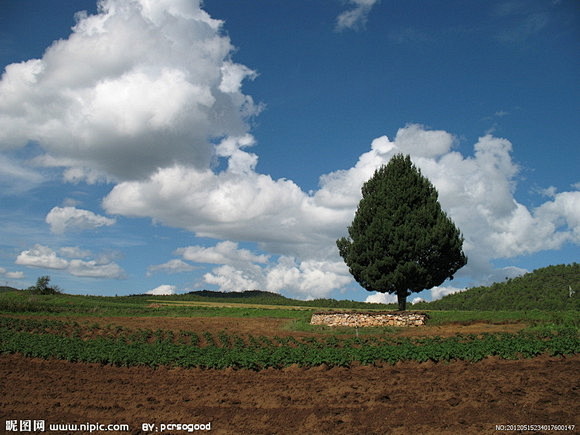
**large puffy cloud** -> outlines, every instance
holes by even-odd
[[[104,208],[111,214],[151,217],[168,225],[189,229],[201,236],[223,239],[259,242],[270,252],[306,256],[311,252],[313,246],[318,246],[316,255],[328,250],[319,243],[323,240],[328,241],[352,214],[352,203],[347,207],[326,207],[315,198],[305,193],[292,181],[283,179],[273,180],[270,176],[256,173],[252,166],[243,168],[242,162],[252,160],[250,155],[238,146],[228,158],[228,169],[217,174],[208,169],[201,171],[182,165],[160,169],[146,181],[129,181],[118,184],[103,201]]]
[[[0,150],[21,147],[30,141],[38,142],[47,154],[34,160],[39,164],[68,167],[64,177],[69,181],[94,180],[100,176],[120,180],[144,177],[160,167],[166,167],[178,161],[199,168],[207,168],[214,157],[213,138],[244,134],[247,130],[246,119],[259,110],[250,97],[241,94],[241,82],[256,75],[249,68],[231,62],[230,55],[233,49],[228,37],[221,34],[221,21],[215,20],[202,10],[198,1],[100,0],[97,15],[77,14],[77,23],[69,38],[54,42],[41,58],[7,66],[0,82]]]
[[[59,256],[57,252],[46,246],[38,244],[31,249],[23,251],[17,256],[15,263],[19,265],[48,269],[62,270],[74,276],[81,277],[99,278],[122,279],[125,277],[125,271],[118,265],[105,256],[98,259],[87,260],[79,258],[66,259]],[[91,253],[81,250],[77,247],[65,247],[61,249],[61,254],[68,257],[75,256],[87,257]]]
[[[74,259],[69,261],[68,272],[72,275],[80,277],[103,278],[110,278],[121,279],[125,277],[125,274],[122,268],[116,263],[110,262],[102,264],[96,260],[92,260],[86,261],[78,259]]]
[[[397,296],[393,294],[383,293],[378,293],[378,292],[368,296],[365,300],[365,302],[369,303],[386,304],[392,304],[397,303]]]
[[[548,249],[559,249],[565,242],[580,243],[578,236],[580,212],[580,192],[575,191],[556,194],[554,199],[534,209],[530,209],[516,200],[514,196],[518,168],[511,159],[512,144],[507,140],[485,135],[475,145],[475,156],[466,158],[455,152],[446,153],[437,159],[416,158],[417,163],[438,189],[442,205],[462,230],[465,237],[467,250],[475,258],[482,257],[487,259],[506,258],[533,253]]]
[[[266,276],[265,287],[274,291],[286,290],[290,293],[307,299],[327,297],[332,290],[339,289],[350,283],[352,279],[345,265],[341,260],[333,261],[331,259],[309,260],[301,260],[290,257],[281,256],[277,263],[266,271]]]
[[[234,266],[227,264],[214,268],[211,272],[205,274],[203,278],[206,283],[216,285],[223,291],[240,291],[250,289],[264,289],[275,292],[284,292],[292,296],[304,299],[310,299],[327,297],[332,291],[341,288],[350,283],[352,279],[342,261],[316,260],[300,260],[293,257],[281,256],[275,261],[266,265],[248,264],[239,264]]]
[[[31,249],[23,251],[17,256],[15,263],[19,265],[51,269],[57,269],[61,270],[67,268],[69,264],[67,260],[58,257],[57,253],[48,247],[38,244]]]
[[[98,228],[104,226],[109,226],[114,224],[117,220],[98,215],[90,211],[76,208],[77,207],[54,207],[47,215],[45,220],[50,225],[51,231],[57,234],[61,234],[67,231],[74,230],[89,230]]]
[[[252,289],[259,289],[265,287],[261,287],[260,270],[256,265],[247,265],[244,267],[234,267],[230,265],[222,265],[212,270],[212,273],[206,273],[203,277],[204,281],[209,284],[218,286],[220,290],[236,292]]]

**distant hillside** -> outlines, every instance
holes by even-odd
[[[205,290],[199,291],[193,291],[186,294],[196,296],[203,298],[233,299],[246,299],[250,298],[253,299],[257,298],[266,299],[283,300],[288,299],[283,296],[279,294],[275,293],[258,290],[248,290],[241,292],[225,292]]]
[[[519,277],[511,279],[485,287],[476,287],[462,292],[449,295],[439,300],[430,303],[413,305],[414,310],[421,305],[425,309],[448,310],[529,310],[533,309],[550,310],[580,310],[580,264],[574,263],[569,265],[559,265],[545,267]],[[570,297],[570,287],[573,293]]]
[[[18,291],[18,289],[12,287],[6,286],[0,286],[0,292],[14,291]]]
[[[238,303],[289,306],[322,307],[330,308],[359,309],[393,309],[394,305],[372,304],[363,302],[346,300],[322,299],[318,299],[306,301],[289,298],[279,294],[260,290],[248,290],[241,292],[221,292],[215,291],[203,290],[201,291],[193,291],[183,295],[178,295],[164,296],[164,298],[173,299],[184,300],[205,301],[214,302],[218,299],[223,299],[230,303]]]

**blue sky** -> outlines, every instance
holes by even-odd
[[[450,281],[417,296],[430,300],[469,286],[484,284],[552,264],[569,263],[580,259],[579,78],[580,7],[574,0],[452,1],[295,0],[291,1],[171,0],[148,2],[144,0],[72,1],[7,0],[0,4],[0,166],[0,281],[23,289],[45,274],[67,292],[107,295],[208,289],[230,291],[259,288],[298,298],[328,297],[389,302],[390,296],[370,294],[353,282],[334,244],[346,231],[360,198],[360,185],[397,152],[407,153],[439,190],[441,204],[463,232],[469,263]]]

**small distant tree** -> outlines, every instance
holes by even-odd
[[[48,276],[42,276],[37,279],[36,285],[29,287],[27,290],[34,294],[44,295],[57,294],[61,293],[59,286],[49,286],[51,278]]]
[[[428,179],[424,177],[411,161],[410,157],[398,154],[376,171],[373,176],[362,186],[362,197],[352,223],[348,228],[349,237],[336,240],[339,252],[356,281],[367,290],[397,295],[399,311],[406,310],[406,298],[413,292],[419,292],[441,284],[467,263],[467,259],[462,250],[463,239],[459,230],[440,207],[437,191]]]

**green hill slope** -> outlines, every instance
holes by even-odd
[[[574,263],[567,265],[558,265],[545,267],[519,277],[485,287],[476,287],[462,292],[449,295],[437,301],[422,305],[427,309],[444,310],[529,310],[533,309],[550,310],[580,310],[580,264]]]
[[[212,302],[222,300],[231,303],[260,304],[269,305],[292,306],[300,306],[318,308],[370,309],[393,309],[396,305],[374,304],[350,300],[318,299],[305,301],[296,299],[288,298],[280,294],[258,290],[248,290],[241,292],[221,292],[215,291],[203,290],[201,291],[193,291],[183,295],[167,296],[167,298],[174,298],[178,300],[186,300]]]

